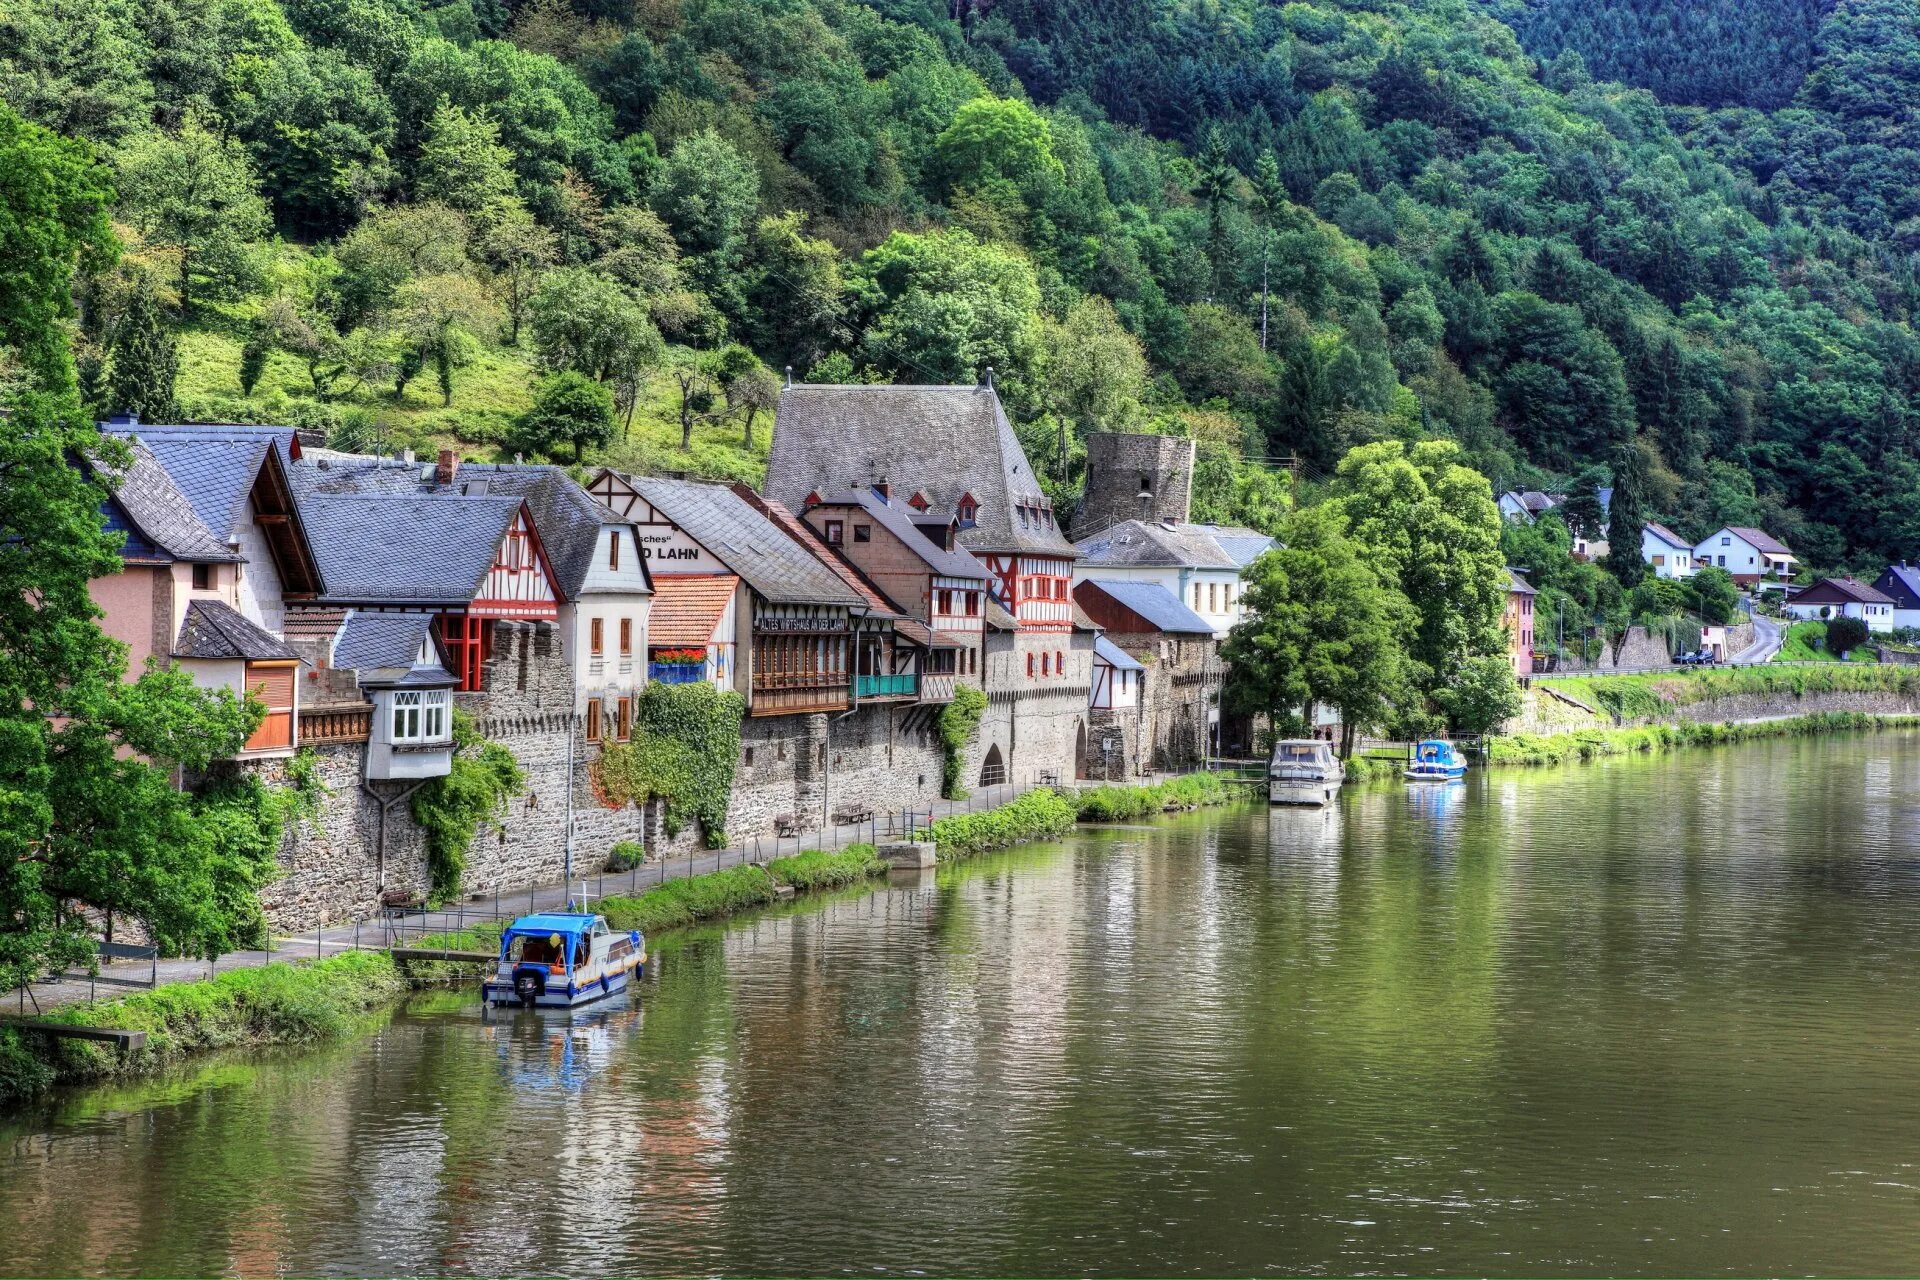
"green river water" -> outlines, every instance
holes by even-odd
[[[1552,770],[1480,772],[1454,788],[1353,787],[1329,813],[1249,806],[1075,838],[675,939],[631,1001],[572,1023],[527,1014],[483,1019],[468,992],[429,993],[361,1039],[320,1050],[205,1060],[154,1082],[66,1093],[37,1114],[0,1120],[0,1275],[829,1274],[1102,1275],[1288,1273],[1694,1274],[1920,1272],[1920,737],[1891,734],[1781,741]]]

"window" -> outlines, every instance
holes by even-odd
[[[750,746],[744,748],[743,755],[743,764],[748,767],[752,767],[754,760],[754,748]]]
[[[210,590],[213,586],[213,565],[204,563],[196,563],[191,566],[191,584],[193,589],[200,590]]]
[[[1731,539],[1727,535],[1720,538],[1720,546],[1729,546]]]
[[[616,712],[615,735],[619,740],[626,740],[629,736],[631,717],[631,707],[632,703],[630,697],[621,697],[616,700]]]
[[[602,703],[599,698],[588,699],[586,707],[586,739],[590,742],[598,742],[601,737],[601,721]]]
[[[826,542],[831,545],[841,545],[843,541],[844,522],[836,520],[827,520],[825,524],[825,532],[824,537]]]
[[[613,570],[618,570],[620,566],[621,534],[617,531],[610,533],[610,550],[609,567]]]
[[[978,599],[979,593],[972,591],[964,592],[965,602],[965,615],[970,616],[977,616],[979,605]]]
[[[936,591],[935,602],[935,611],[942,614],[948,614],[952,613],[951,591],[944,589]]]
[[[1208,612],[1218,612],[1218,601],[1217,597],[1218,589],[1217,584],[1209,583],[1207,588]]]
[[[961,527],[971,527],[977,522],[978,503],[969,495],[964,495],[957,504],[956,513]]]
[[[630,656],[633,651],[633,620],[629,618],[621,618],[619,628],[619,652],[624,656]]]
[[[603,626],[603,619],[597,617],[590,620],[590,654],[597,656],[602,654],[604,645]]]
[[[1065,675],[1065,670],[1064,652],[1056,651],[1055,656],[1055,669],[1058,674]]]
[[[1043,652],[1041,656],[1040,668],[1042,677],[1051,674],[1050,663],[1050,655]]]
[[[450,691],[443,690],[404,690],[393,694],[390,740],[395,744],[431,743],[445,741],[449,735]]]
[[[1196,582],[1193,586],[1193,609],[1198,610],[1201,606],[1201,584]]]
[[[853,531],[853,540],[857,543],[867,543],[871,541],[871,526],[865,525],[855,525]]]
[[[1035,655],[1030,652],[1027,656],[1027,674],[1030,679],[1035,675]]]

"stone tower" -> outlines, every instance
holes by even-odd
[[[1078,541],[1128,519],[1187,521],[1190,517],[1191,487],[1196,455],[1194,439],[1148,434],[1095,433],[1086,437],[1087,459],[1083,495],[1071,532]]]

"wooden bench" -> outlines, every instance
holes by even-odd
[[[380,902],[384,912],[389,916],[420,912],[426,910],[426,903],[422,897],[410,890],[402,889],[389,889],[380,894]]]
[[[791,813],[774,816],[773,823],[777,838],[793,837],[799,835],[799,825],[797,817]]]
[[[833,820],[836,825],[858,825],[870,822],[875,814],[870,806],[850,805],[833,814]]]

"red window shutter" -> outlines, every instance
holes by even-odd
[[[248,664],[245,671],[245,682],[248,692],[266,707],[266,715],[245,744],[245,750],[267,750],[290,748],[293,744],[293,714],[296,668],[292,664],[271,666]]]

